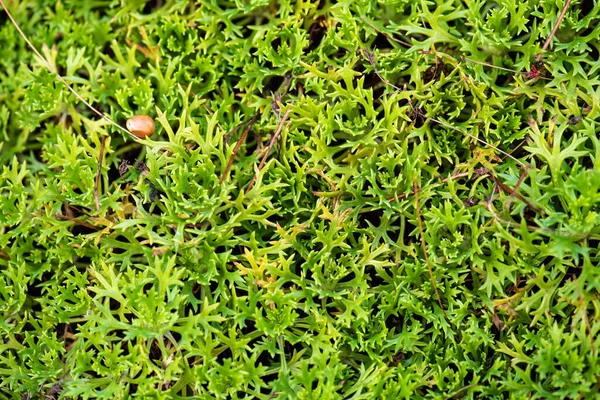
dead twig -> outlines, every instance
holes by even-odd
[[[471,174],[468,172],[464,172],[460,173],[456,173],[449,176],[440,180],[441,183],[446,183],[447,181],[455,179],[465,177],[467,177]],[[404,193],[388,198],[388,201],[399,200],[403,198],[407,197],[407,195],[414,194],[414,191],[410,193]]]
[[[481,143],[495,150],[509,158],[513,159],[516,162],[523,167],[527,166],[522,162],[510,154],[489,143],[484,140],[477,137],[465,131],[451,125],[445,122],[425,115],[425,119],[426,118],[439,124],[446,127],[456,131]]]
[[[416,215],[420,236],[421,245],[424,256],[436,297],[445,319],[450,325],[450,321],[447,315],[441,300],[437,286],[435,280],[433,273],[432,268],[427,252],[424,236],[423,224],[422,223],[420,208],[418,193],[419,189],[415,179],[414,185],[415,203]]]
[[[509,152],[511,155],[517,150],[525,144],[529,139],[529,137],[525,137],[516,147]],[[502,158],[502,160],[503,162],[506,158],[506,156]]]
[[[104,150],[105,146],[106,136],[102,136],[99,152],[98,167],[94,185],[94,196],[96,208],[97,212],[100,210],[99,195],[99,184],[101,175],[101,171],[103,162]]]
[[[377,32],[381,34],[387,38],[388,39],[403,45],[410,48],[412,45],[408,43],[393,37],[391,35],[384,32],[379,29],[373,24],[363,17],[360,18]]]
[[[512,201],[513,197],[515,197],[518,195],[517,191],[527,175],[527,171],[523,170],[514,188],[510,193],[509,199],[507,201],[505,205],[505,209],[508,209]]]
[[[291,110],[291,107],[288,107],[282,118],[280,120],[277,129],[275,133],[272,137],[266,150],[259,164],[257,173],[252,178],[248,187],[249,192],[252,188],[258,175],[263,167],[269,154],[270,154],[272,148],[276,140],[280,134]]]
[[[523,74],[523,72],[519,72],[519,71],[507,68],[501,67],[485,62],[479,61],[469,58],[465,56],[462,56],[462,59],[470,62],[497,69],[505,71],[519,74]]]
[[[590,339],[590,343],[593,355],[597,354],[594,342],[594,338],[589,320],[587,313],[586,305],[584,302],[583,296],[581,290],[579,286],[579,281],[576,279],[574,283],[578,293],[579,302],[582,308],[583,316],[587,331]]]
[[[375,74],[377,75],[382,82],[390,86],[399,91],[400,91],[404,90],[396,86],[391,83],[385,78],[380,74],[376,66],[376,62],[374,54],[369,50],[365,48],[361,49],[367,60],[371,65]]]
[[[291,84],[292,80],[292,76],[291,72],[287,72],[284,76],[284,81],[280,87],[275,93],[271,93],[272,97],[271,106],[272,111],[276,116],[279,122],[281,115],[280,108],[281,110],[281,102],[283,97],[287,94]]]
[[[485,62],[479,61],[463,56],[462,55],[462,59],[470,62],[486,66],[492,68],[523,75],[529,80],[531,76],[531,72],[523,72],[507,68],[501,67]],[[551,81],[552,79],[538,75],[536,77],[540,79]]]
[[[257,117],[256,115],[255,117],[248,119],[245,120],[240,123],[236,126],[224,136],[224,142],[226,145],[229,141],[232,135],[235,133],[242,127],[251,121],[252,121],[252,119]]]
[[[249,120],[243,122],[234,128],[234,129],[231,133],[235,132],[237,130],[246,123],[248,123],[248,125],[242,134],[235,147],[231,155],[224,171],[219,181],[219,186],[223,183],[227,176],[235,158],[241,146],[248,134],[248,133],[252,128],[254,124],[258,117],[258,114]]]
[[[501,190],[506,193],[510,195],[515,197],[524,203],[537,213],[540,214],[545,214],[544,210],[543,210],[532,203],[524,197],[521,194],[517,193],[518,188],[522,182],[526,175],[526,170],[522,173],[517,184],[513,190],[507,185],[502,182],[493,174],[489,170],[488,175]]]
[[[409,104],[411,105],[413,114],[432,121],[437,123],[448,128],[456,131],[485,145],[506,156],[507,157],[512,159],[523,167],[527,167],[524,163],[520,161],[510,154],[489,143],[484,140],[479,138],[444,121],[425,115],[419,108],[412,105],[411,99],[409,99]]]
[[[475,384],[471,384],[461,388],[455,392],[451,396],[446,398],[446,400],[449,400],[457,398],[459,394],[460,394],[463,392],[473,388],[479,387],[481,385]],[[465,397],[467,396],[463,396],[463,398]]]
[[[483,204],[487,210],[491,213],[496,221],[500,223],[516,229],[521,228],[521,224],[515,222],[502,219],[498,215],[494,210],[492,205],[493,195]],[[529,225],[525,226],[531,231],[537,232],[541,232],[545,234],[556,234],[557,232],[553,230],[546,228],[535,226]]]
[[[202,104],[203,107],[211,117],[215,114],[204,104]],[[218,121],[216,121],[218,127],[224,130]]]
[[[557,21],[554,26],[549,36],[544,44],[542,48],[542,52],[536,57],[536,62],[540,62],[544,54],[548,48],[560,25],[570,5],[571,0],[567,0],[559,16]]]
[[[89,223],[85,221],[83,221],[73,216],[64,215],[60,213],[56,212],[58,213],[55,213],[54,217],[59,220],[68,221],[75,223],[77,225],[83,226],[94,230],[99,230],[99,227],[96,226]]]

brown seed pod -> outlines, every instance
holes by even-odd
[[[155,125],[154,120],[150,117],[146,115],[136,115],[127,120],[126,125],[127,128],[132,134],[141,139],[151,136],[155,130]]]

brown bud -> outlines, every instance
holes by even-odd
[[[146,115],[136,115],[127,120],[126,125],[127,128],[132,134],[141,139],[143,139],[153,134],[155,130],[155,125],[154,120],[150,117]]]

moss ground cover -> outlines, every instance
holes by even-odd
[[[0,15],[0,399],[115,399],[138,398],[264,399],[539,398],[598,399],[600,330],[600,216],[599,63],[600,5],[596,0],[500,0],[270,1],[265,0],[155,1],[4,1],[20,27],[49,64],[89,103],[120,125],[136,113],[156,117],[157,132],[147,140],[134,140],[86,108],[30,50],[3,10]]]

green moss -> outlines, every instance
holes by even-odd
[[[189,2],[23,1],[8,4],[12,13],[32,42],[82,96],[122,125],[132,114],[145,113],[157,118],[157,131],[149,141],[138,144],[87,109],[37,59],[2,13],[0,35],[0,398],[123,399],[127,398],[278,399],[521,398],[594,398],[599,390],[600,272],[600,142],[597,136],[600,8],[596,2],[574,0],[541,64],[535,62],[564,5],[562,1],[417,1],[269,2],[260,0]],[[439,305],[421,245],[416,200],[420,205],[424,242],[443,308]],[[233,150],[245,130],[232,128],[256,115],[257,120],[236,155]],[[261,170],[258,166],[286,111],[283,130]],[[104,146],[97,210],[94,188],[103,135],[108,137]],[[233,154],[232,168],[219,183]]]

